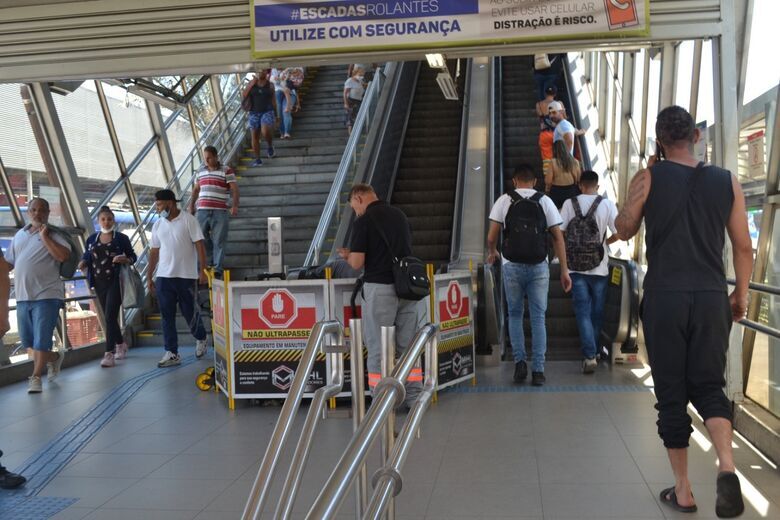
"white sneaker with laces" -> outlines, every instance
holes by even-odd
[[[29,379],[28,393],[42,393],[42,385],[41,378],[37,376],[30,376]]]
[[[115,357],[114,353],[110,352],[106,352],[101,362],[101,367],[114,367],[115,365]]]
[[[48,381],[52,382],[57,378],[61,371],[62,364],[64,360],[65,356],[65,351],[66,350],[62,349],[57,351],[58,356],[57,360],[47,363],[47,373]]]
[[[597,359],[593,358],[588,359],[584,359],[582,365],[582,370],[584,374],[590,374],[594,373],[598,365]]]
[[[207,341],[208,340],[205,339],[201,340],[196,340],[196,347],[195,354],[197,359],[201,358],[206,354],[207,350]]]
[[[115,348],[114,359],[119,360],[125,359],[127,356],[128,348],[127,343],[123,342],[124,343],[117,344]]]
[[[166,351],[163,357],[158,363],[158,367],[162,368],[180,365],[181,359],[179,355],[170,351]]]

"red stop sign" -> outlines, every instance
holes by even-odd
[[[259,307],[259,316],[270,328],[284,328],[290,325],[298,315],[296,301],[292,294],[287,289],[271,289],[261,297]]]
[[[451,317],[458,317],[460,313],[462,305],[462,295],[460,286],[458,282],[453,280],[449,284],[447,292],[447,309]]]

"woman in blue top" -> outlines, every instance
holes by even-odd
[[[91,235],[87,240],[84,254],[78,268],[85,271],[89,285],[94,288],[104,314],[106,325],[106,352],[101,363],[102,367],[115,367],[115,359],[125,359],[127,352],[127,346],[123,339],[118,319],[122,298],[120,284],[120,265],[136,263],[137,257],[127,236],[115,230],[115,216],[109,207],[103,205],[98,214],[98,220],[101,230]]]

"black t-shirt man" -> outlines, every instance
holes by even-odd
[[[365,254],[365,266],[364,281],[368,283],[393,284],[392,261],[393,255],[399,258],[411,255],[411,231],[407,218],[403,212],[381,200],[376,200],[368,205],[365,214],[357,218],[353,224],[350,247],[351,252]],[[381,235],[377,230],[380,225],[392,248],[392,254],[388,249]]]

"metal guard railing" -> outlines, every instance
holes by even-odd
[[[397,65],[391,62],[385,66],[384,70],[378,69],[366,92],[357,116],[323,210],[322,216],[319,222],[305,259],[304,266],[312,266],[320,263],[320,254],[326,241],[335,237],[328,237],[328,233],[334,229],[335,219],[339,219],[342,215],[341,196],[346,186],[353,181],[359,164],[359,154],[368,135],[383,87],[390,72]]]

